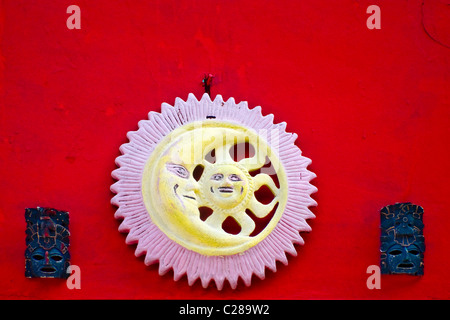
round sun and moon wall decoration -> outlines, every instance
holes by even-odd
[[[121,155],[116,159],[117,169],[112,172],[113,178],[117,180],[110,188],[115,194],[111,201],[117,208],[115,217],[122,220],[118,231],[127,233],[126,244],[137,244],[135,256],[145,255],[145,265],[159,263],[159,274],[164,274],[172,268],[176,281],[186,274],[189,286],[199,279],[205,289],[212,280],[220,291],[228,280],[232,289],[237,288],[239,277],[249,287],[253,274],[263,280],[265,276],[265,267],[276,272],[276,260],[287,265],[287,254],[296,255],[294,244],[304,244],[299,232],[311,231],[306,219],[315,218],[309,207],[317,205],[310,195],[318,190],[310,182],[316,175],[307,169],[312,160],[302,156],[301,151],[294,143],[297,137],[295,133],[286,133],[286,123],[273,124],[273,115],[262,116],[260,106],[250,109],[246,102],[236,103],[233,97],[226,101],[218,94],[213,101],[206,92],[199,101],[193,94],[189,94],[187,101],[177,98],[173,107],[163,102],[160,113],[150,111],[149,120],[140,120],[138,130],[127,134],[129,142],[120,147]]]

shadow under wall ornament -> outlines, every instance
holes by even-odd
[[[423,275],[424,271],[424,263],[423,263],[425,247],[425,243],[423,233],[424,224],[423,223],[423,207],[409,203],[398,203],[394,205],[389,205],[381,209],[381,274],[400,274]]]
[[[50,208],[29,208],[25,210],[25,219],[27,224],[26,235],[25,268],[25,276],[29,278],[66,278],[70,275],[66,271],[70,265],[69,240],[70,234],[68,230],[69,224],[69,213],[64,211],[60,211]]]
[[[112,204],[118,207],[114,217],[122,220],[118,231],[129,232],[125,242],[137,245],[135,256],[145,255],[145,265],[159,263],[159,273],[163,274],[173,268],[175,281],[186,275],[190,286],[199,278],[203,287],[207,287],[212,279],[218,289],[222,289],[226,280],[234,290],[240,277],[246,285],[250,285],[253,273],[263,280],[266,267],[276,272],[276,260],[287,264],[286,252],[296,256],[295,244],[304,244],[299,232],[311,230],[305,219],[315,218],[308,207],[317,205],[310,195],[318,190],[309,182],[316,176],[306,169],[311,161],[301,155],[301,151],[294,143],[298,135],[285,132],[286,123],[273,124],[273,115],[263,116],[260,107],[249,109],[246,102],[237,103],[231,98],[225,102],[219,94],[212,102],[208,94],[204,94],[200,102],[191,93],[186,101],[176,98],[174,106],[163,103],[161,113],[150,112],[149,119],[140,121],[139,130],[126,134],[130,141],[120,147],[121,155],[115,160],[119,168],[113,171],[112,175],[117,181],[110,188],[116,194],[112,199]]]

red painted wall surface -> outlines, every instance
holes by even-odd
[[[448,1],[354,1],[103,1],[2,0],[0,14],[1,53],[0,154],[0,299],[380,299],[450,299],[449,217],[450,141],[450,17]],[[220,293],[212,286],[204,290],[198,281],[190,288],[185,277],[174,283],[171,273],[159,277],[156,266],[145,267],[143,259],[134,257],[134,247],[125,245],[125,235],[118,232],[119,221],[114,220],[110,188],[120,145],[127,142],[126,132],[136,130],[138,121],[146,118],[149,111],[160,111],[161,102],[173,104],[176,97],[186,99],[190,91],[201,98],[203,74],[211,72],[216,76],[211,94],[248,102],[251,108],[261,104],[264,114],[274,113],[276,122],[287,121],[287,130],[299,134],[297,144],[313,162],[310,168],[318,177],[312,182],[320,190],[313,196],[317,203],[311,233],[304,234],[305,246],[297,246],[298,257],[290,256],[288,267],[279,263],[277,273],[267,270],[265,281],[254,277],[251,288],[241,284],[235,292],[227,286]],[[381,290],[368,290],[366,268],[379,262],[379,209],[386,205],[409,200],[424,207],[426,245],[424,277],[381,276]],[[69,290],[63,280],[24,279],[25,220],[24,208],[48,206],[70,211],[72,263],[81,267],[81,290]],[[76,3],[81,9],[81,31],[66,28],[67,7]],[[381,30],[368,30],[366,8],[372,4],[381,7]]]

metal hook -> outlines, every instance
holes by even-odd
[[[210,91],[212,83],[214,76],[215,75],[210,74],[206,74],[208,75],[205,75],[202,81],[202,85],[205,89],[205,93],[206,93],[210,96],[211,96]]]

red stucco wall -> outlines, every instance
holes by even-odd
[[[221,299],[449,299],[449,236],[450,120],[450,13],[445,1],[384,1],[103,1],[2,0],[0,4],[1,66],[0,140],[0,299],[7,299],[152,299]],[[264,114],[274,113],[276,122],[287,121],[287,130],[299,134],[297,144],[313,162],[310,168],[318,176],[312,183],[320,190],[313,196],[319,205],[313,211],[317,218],[310,222],[312,232],[304,235],[305,245],[298,248],[298,257],[290,257],[288,266],[279,264],[277,273],[267,271],[265,280],[254,279],[251,287],[240,286],[235,292],[227,286],[219,293],[212,287],[203,290],[199,282],[189,288],[185,277],[174,283],[171,273],[159,277],[156,266],[145,267],[143,259],[134,257],[134,247],[125,245],[125,236],[117,231],[119,224],[113,217],[115,209],[110,203],[111,172],[121,144],[127,142],[126,132],[136,130],[138,121],[146,118],[149,111],[159,111],[162,102],[173,104],[176,97],[186,99],[189,92],[201,97],[203,75],[209,72],[216,75],[211,94],[248,101],[250,108],[261,104]],[[380,291],[366,288],[367,266],[379,263],[379,209],[386,205],[410,200],[424,207],[426,245],[424,277],[382,276]],[[72,263],[81,267],[81,290],[69,290],[63,280],[24,279],[25,220],[24,208],[48,206],[70,211]],[[81,9],[81,30],[68,30],[66,7],[76,3]],[[372,4],[381,7],[381,30],[368,30],[366,8]]]

